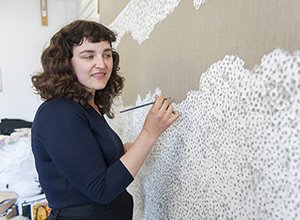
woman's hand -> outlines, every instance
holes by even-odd
[[[174,111],[172,105],[167,101],[165,97],[159,95],[156,99],[146,118],[141,132],[133,144],[124,145],[125,154],[120,158],[121,161],[131,174],[134,178],[136,176],[151,149],[160,136],[171,124],[177,120],[180,115],[178,111]]]
[[[146,132],[150,138],[152,138],[156,141],[161,134],[174,122],[177,120],[180,115],[179,111],[174,111],[173,107],[164,96],[158,96],[155,101],[147,116],[143,126],[142,132]]]

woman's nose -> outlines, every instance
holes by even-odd
[[[96,59],[95,66],[97,68],[104,68],[105,67],[105,63],[102,57],[100,57]]]

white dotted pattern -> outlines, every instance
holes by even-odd
[[[117,34],[117,40],[113,47],[117,47],[121,39],[125,33],[130,32],[134,40],[136,40],[140,44],[144,41],[148,39],[156,24],[164,20],[167,16],[173,12],[180,2],[180,0],[142,0],[144,1],[136,0],[131,0],[121,12],[109,26],[110,29],[114,30]],[[194,0],[193,4],[196,9],[199,9],[200,7],[206,0]]]
[[[277,49],[262,58],[262,63],[250,71],[243,67],[244,63],[240,58],[233,56],[227,56],[222,60],[210,66],[208,70],[201,77],[199,91],[190,91],[185,100],[174,105],[181,113],[181,118],[162,135],[145,162],[134,182],[129,187],[129,191],[134,195],[134,220],[144,219],[148,220],[169,219],[179,220],[196,219],[255,219],[259,220],[274,219],[294,220],[300,218],[300,73],[300,52],[296,52],[292,55],[281,49]],[[117,115],[112,125],[121,136],[124,141],[134,141],[140,131],[150,106]],[[154,95],[149,94],[143,101],[139,98],[137,105],[154,99]],[[157,89],[156,94],[161,93]]]

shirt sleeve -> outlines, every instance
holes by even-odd
[[[43,144],[51,158],[57,170],[69,181],[88,197],[98,203],[108,203],[125,190],[128,185],[132,182],[133,178],[129,172],[119,159],[107,167],[99,145],[89,126],[89,123],[82,106],[74,102],[49,105],[40,111],[38,119],[38,138],[43,141]]]

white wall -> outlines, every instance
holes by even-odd
[[[40,56],[43,48],[54,33],[65,24],[76,18],[77,11],[77,4],[78,0],[48,0],[48,26],[41,26],[40,9],[40,1],[34,0],[0,0],[0,66],[2,74],[2,82],[3,90],[0,94],[0,119],[7,118],[17,118],[32,121],[36,110],[41,101],[40,97],[35,95],[31,82],[31,75],[40,69]]]

